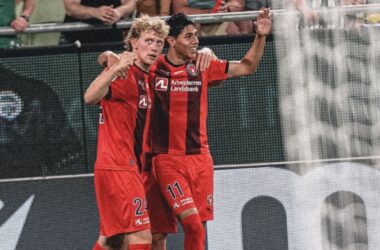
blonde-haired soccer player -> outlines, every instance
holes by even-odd
[[[148,83],[148,73],[151,65],[155,63],[162,51],[164,44],[164,40],[168,34],[169,28],[164,21],[157,18],[142,16],[134,21],[125,41],[132,51],[133,56],[128,52],[124,52],[118,62],[111,67],[105,69],[91,84],[87,90],[84,97],[87,104],[96,104],[100,103],[101,109],[99,124],[97,158],[95,163],[94,178],[95,188],[100,220],[100,236],[93,249],[112,249],[147,250],[151,248],[151,240],[150,223],[148,213],[145,209],[145,192],[140,174],[141,168],[140,155],[142,151],[142,144],[145,124],[150,112],[150,99]],[[127,71],[126,78],[116,77],[118,73]]]

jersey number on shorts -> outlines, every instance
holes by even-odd
[[[167,185],[166,191],[168,191],[174,200],[177,196],[176,195],[174,188],[177,189],[179,196],[183,196],[184,195],[182,190],[178,182],[175,182],[172,186],[171,184]]]
[[[147,205],[145,201],[144,201],[140,198],[136,198],[133,200],[133,204],[136,206],[137,205],[135,212],[135,215],[138,216],[144,215],[144,211],[148,210],[147,209]]]

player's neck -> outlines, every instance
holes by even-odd
[[[146,72],[150,72],[149,71],[151,65],[143,63],[141,60],[137,60],[133,63],[142,70]]]
[[[167,59],[174,65],[182,65],[186,63],[187,62],[187,58],[179,54],[174,50],[176,49],[169,49],[167,56]]]

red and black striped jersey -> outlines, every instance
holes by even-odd
[[[123,79],[117,78],[111,82],[108,94],[101,100],[101,112],[99,120],[98,143],[97,156],[95,168],[102,169],[125,170],[137,165],[141,170],[141,165],[140,156],[142,152],[142,147],[144,128],[149,116],[151,106],[148,81],[148,74],[136,66],[132,66],[129,70],[127,79]]]
[[[208,108],[208,88],[211,81],[223,80],[227,78],[228,66],[228,62],[223,60],[213,60],[207,70],[200,73],[196,71],[194,63],[190,62],[183,65],[174,65],[170,63],[166,56],[162,55],[151,69],[149,80],[152,98],[152,108],[148,140],[146,150],[154,153],[177,154],[181,155],[205,153],[209,152],[206,124]]]

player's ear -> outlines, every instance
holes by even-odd
[[[131,38],[129,42],[130,42],[132,49],[132,51],[137,49],[137,39],[135,38]]]
[[[174,46],[175,42],[175,41],[174,37],[170,36],[169,35],[166,39],[167,42],[170,47]]]

